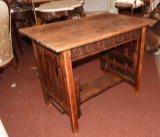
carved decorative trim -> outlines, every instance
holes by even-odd
[[[139,37],[140,37],[142,32],[141,33],[141,29],[139,29],[129,32],[124,33],[116,36],[112,37],[99,41],[88,44],[87,45],[72,49],[71,52],[71,56],[72,60],[77,60],[86,56],[90,54],[98,53],[99,52],[112,46],[116,45],[120,45],[134,38]]]

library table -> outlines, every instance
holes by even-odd
[[[78,119],[81,114],[80,108],[80,104],[104,91],[109,88],[123,81],[124,81],[132,85],[134,90],[135,94],[138,94],[140,89],[140,82],[142,70],[142,64],[143,58],[145,37],[146,31],[146,26],[155,23],[156,21],[148,19],[141,18],[115,14],[109,13],[103,13],[87,17],[71,20],[70,20],[26,28],[20,29],[20,32],[25,35],[32,39],[32,43],[35,57],[40,75],[40,79],[46,104],[48,105],[52,103],[55,107],[63,113],[66,113],[70,118],[71,125],[73,134],[77,134],[79,131],[79,126]],[[99,55],[101,62],[101,69],[105,72],[103,76],[99,78],[87,85],[83,86],[80,83],[79,79],[74,77],[72,63],[78,60],[85,59],[95,55]]]

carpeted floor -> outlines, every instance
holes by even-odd
[[[80,131],[77,137],[160,137],[160,129],[159,131],[160,123],[160,79],[153,54],[145,53],[144,57],[142,78],[141,83],[141,91],[139,96],[134,96],[132,87],[126,83],[122,83],[106,91],[81,105],[82,115],[79,120]],[[1,75],[0,88],[0,117],[7,132],[10,137],[74,137],[71,131],[70,121],[68,116],[65,114],[62,115],[54,106],[47,107],[45,104],[39,79],[37,77],[37,70],[33,54],[32,48],[29,49],[25,46],[23,46],[24,54],[23,56],[18,53],[19,61],[19,66],[23,72],[18,73],[11,67],[7,68]],[[93,61],[82,65],[74,69],[74,74],[80,78],[81,83],[85,83],[103,74],[99,68],[99,60],[93,60]]]

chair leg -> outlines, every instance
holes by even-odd
[[[19,62],[17,54],[15,47],[15,46],[12,42],[13,47],[12,45],[13,49],[13,53],[16,59],[17,63]]]
[[[15,57],[10,61],[12,62],[10,62],[1,68],[0,69],[0,75],[4,70],[5,68],[11,65],[12,65],[14,69],[18,72],[21,72],[21,70],[19,69],[17,61]],[[1,81],[1,76],[0,79]]]
[[[133,16],[133,8],[131,8],[131,16]]]
[[[141,13],[143,16],[144,12],[144,6],[142,6],[141,9]]]
[[[14,20],[12,23],[13,30],[15,33],[15,37],[20,50],[21,54],[22,55],[23,55],[23,51],[21,45],[20,38],[20,34],[17,28],[16,27],[16,22]]]
[[[21,71],[18,66],[18,64],[15,57],[13,58],[11,63],[13,67],[17,72],[21,72]]]
[[[0,76],[1,74],[2,72],[3,74],[3,69],[0,68]],[[1,76],[0,79],[1,81]]]

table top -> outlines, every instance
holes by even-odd
[[[38,26],[34,26],[29,28],[20,29],[20,33],[24,34],[44,47],[53,51],[57,53],[59,53],[63,51],[68,50],[87,44],[107,38],[118,35],[122,33],[128,32],[142,27],[147,26],[156,22],[157,21],[145,18],[144,18],[129,16],[110,13],[101,13],[103,14],[99,14],[73,20],[70,20],[48,24]]]
[[[53,1],[62,1],[62,0],[33,0],[35,7],[39,7],[40,5],[45,3],[49,3]],[[26,6],[32,6],[32,0],[17,0],[18,3],[23,5]],[[74,1],[80,1],[78,2],[84,3],[84,0],[76,0]],[[63,1],[67,1],[68,3],[68,0],[64,0]]]
[[[36,8],[37,11],[46,12],[54,12],[63,11],[74,10],[74,8],[82,6],[82,5],[84,2],[85,1],[73,0],[58,0],[56,1],[52,1],[48,3],[42,4],[40,6]]]

